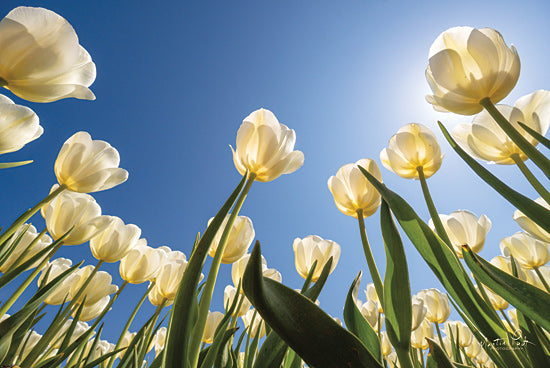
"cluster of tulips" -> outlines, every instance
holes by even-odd
[[[255,234],[251,219],[238,214],[254,181],[268,182],[303,166],[304,154],[294,149],[296,133],[279,122],[271,110],[259,109],[247,116],[238,130],[232,159],[243,178],[195,242],[190,256],[167,247],[152,248],[141,235],[141,229],[115,216],[102,215],[100,206],[89,193],[108,189],[127,181],[128,172],[119,167],[119,153],[105,141],[93,140],[87,132],[77,132],[62,146],[54,166],[57,182],[46,197],[0,232],[0,289],[19,280],[19,285],[0,304],[0,366],[37,367],[159,367],[163,368],[230,367],[397,367],[489,367],[509,368],[550,366],[550,266],[545,266],[550,258],[550,193],[525,163],[529,158],[545,177],[550,178],[550,160],[535,147],[540,143],[550,149],[550,141],[544,137],[550,123],[550,92],[540,90],[520,98],[513,106],[497,105],[515,87],[520,71],[519,55],[496,30],[459,27],[444,31],[432,45],[426,75],[433,94],[426,98],[436,110],[474,116],[472,123],[457,125],[450,134],[443,124],[439,125],[450,145],[475,173],[518,209],[512,216],[524,231],[501,239],[501,254],[489,262],[478,256],[492,223],[488,218],[461,209],[448,215],[438,214],[426,181],[440,169],[444,156],[433,132],[421,124],[408,124],[397,131],[379,157],[384,167],[403,178],[419,180],[431,218],[426,224],[400,196],[384,186],[380,169],[373,159],[363,159],[340,168],[327,182],[338,210],[356,219],[372,283],[367,284],[365,303],[359,299],[361,274],[352,282],[344,304],[343,322],[324,313],[316,301],[341,255],[338,243],[313,235],[293,241],[296,269],[305,281],[298,291],[283,285],[280,272],[267,266],[258,241],[249,254]],[[47,103],[65,98],[95,99],[89,88],[96,76],[95,65],[69,23],[58,14],[42,8],[17,7],[0,21],[0,85],[24,100]],[[0,94],[0,153],[14,152],[43,134],[38,117],[32,110]],[[150,283],[114,344],[101,338],[102,321],[128,284]],[[397,223],[446,289],[425,289],[411,296],[406,257]],[[509,187],[477,161],[516,166],[541,197],[534,201]],[[365,219],[378,211],[386,255],[386,270],[383,280],[378,271],[365,230]],[[98,264],[84,266],[54,255],[62,245],[79,245],[88,242]],[[232,284],[224,289],[224,311],[209,311],[220,264],[231,264]],[[157,309],[136,332],[128,331],[146,298]],[[99,268],[104,263],[120,262],[121,286],[113,285],[111,275]],[[17,310],[13,307],[34,280],[38,290]],[[41,232],[29,222],[39,210],[46,223]],[[21,166],[30,161],[0,163],[0,169]],[[452,304],[463,320],[448,321]],[[59,306],[54,316],[43,313],[47,305]],[[160,312],[170,305],[166,326]],[[207,255],[213,257],[209,270],[203,269]],[[47,320],[42,335],[35,330]],[[240,316],[245,329],[237,334]]]

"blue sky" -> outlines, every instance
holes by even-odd
[[[271,109],[282,123],[297,131],[296,148],[305,153],[305,166],[270,183],[255,183],[241,213],[251,218],[269,266],[280,270],[285,284],[297,289],[303,283],[294,268],[293,239],[313,234],[336,241],[343,247],[340,261],[320,297],[321,307],[334,316],[340,317],[348,287],[359,270],[367,271],[356,221],[338,212],[326,182],[343,165],[366,157],[379,161],[379,153],[399,127],[410,122],[422,123],[435,131],[446,154],[441,170],[428,181],[439,212],[447,214],[458,209],[469,209],[478,215],[485,214],[494,222],[482,254],[487,259],[499,254],[498,241],[520,229],[512,220],[513,208],[473,174],[444,141],[435,124],[440,119],[448,128],[472,118],[435,112],[423,97],[430,92],[424,77],[429,47],[438,34],[450,27],[464,25],[495,28],[519,50],[522,66],[519,82],[504,102],[511,104],[519,97],[548,86],[550,71],[548,67],[550,25],[546,19],[550,6],[546,1],[500,1],[498,6],[478,1],[381,1],[211,2],[61,1],[1,1],[1,17],[18,5],[45,6],[66,18],[74,27],[83,46],[88,50],[97,66],[97,79],[91,87],[98,99],[92,102],[72,99],[46,104],[33,104],[3,91],[17,103],[31,107],[39,116],[45,135],[20,151],[2,156],[1,161],[34,159],[33,165],[0,172],[1,202],[0,223],[5,226],[19,214],[45,196],[54,182],[53,163],[63,142],[75,132],[86,129],[94,138],[108,141],[121,152],[121,166],[130,172],[129,180],[121,186],[94,195],[105,213],[140,226],[151,247],[166,245],[189,254],[196,232],[201,232],[239,180],[229,147],[243,118],[259,107]],[[145,291],[145,285],[127,288],[107,319],[104,335],[114,343],[122,326],[117,323],[131,314],[128,307]],[[382,168],[385,183],[406,198],[426,221],[429,217],[417,181],[405,180]],[[406,243],[413,292],[440,285],[410,243]],[[377,213],[367,220],[367,230],[379,268],[386,266]],[[516,168],[491,166],[491,170],[532,197],[536,197]],[[87,245],[63,248],[58,255],[95,264]],[[222,310],[223,287],[231,282],[229,265],[221,270],[212,310]],[[104,266],[120,285],[117,265]],[[153,311],[148,304],[140,314],[143,319]],[[37,216],[32,221],[41,229],[44,221]],[[0,300],[6,299],[6,290],[1,291]]]

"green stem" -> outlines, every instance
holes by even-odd
[[[533,187],[542,198],[548,203],[550,203],[550,192],[547,191],[541,183],[534,175],[520,158],[518,153],[516,153],[511,155],[511,157],[526,178]]]
[[[550,288],[547,282],[542,274],[539,269],[539,267],[534,267],[534,269],[541,282],[545,288],[548,293],[550,293]]]
[[[57,251],[62,245],[62,243],[58,243],[50,252],[40,263],[25,280],[11,295],[6,302],[1,305],[0,310],[0,316],[5,315],[9,309],[34,279],[42,270],[48,261]]]
[[[56,190],[51,193],[38,203],[30,209],[24,212],[5,232],[0,235],[0,246],[3,246],[8,238],[23,224],[29,219],[45,205],[66,189],[66,185],[60,185]]]
[[[519,133],[509,121],[503,116],[490,99],[488,97],[483,99],[479,102],[493,118],[500,127],[521,150],[543,171],[546,176],[550,179],[550,160],[547,158]]]
[[[503,310],[500,310],[501,313],[504,319],[507,323],[511,330],[513,331],[514,327],[515,328],[514,326],[509,319],[506,314]],[[513,334],[515,334],[514,332]]]
[[[384,299],[384,293],[383,284],[375,262],[367,237],[363,214],[363,210],[358,208],[357,212],[357,216],[363,248],[367,262],[370,274],[373,281],[378,298],[382,306],[382,309],[384,309],[383,301]]]
[[[193,327],[190,338],[189,347],[190,351],[189,360],[191,367],[197,367],[200,350],[200,344],[208,313],[215,285],[222,258],[232,226],[256,177],[255,173],[250,173],[243,189],[237,200],[223,232],[210,268],[206,282],[200,299],[197,320]]]
[[[436,329],[440,345],[443,350],[445,350],[441,333],[439,323],[437,322],[433,323],[435,324]]]
[[[125,335],[134,319],[138,311],[150,292],[156,283],[153,280],[135,307],[133,311],[125,325],[121,333],[114,349],[117,350],[121,345],[124,339]],[[116,358],[115,356],[110,358],[108,363],[107,368],[111,368],[113,365]]]
[[[423,166],[418,166],[417,170],[423,193],[430,215],[435,227],[437,235],[446,243],[453,252],[452,245],[443,225],[437,211],[429,190],[423,170]]]

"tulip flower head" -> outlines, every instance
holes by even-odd
[[[216,329],[223,318],[224,314],[220,312],[212,312],[208,311],[207,319],[206,324],[203,331],[202,342],[209,344],[212,343],[215,336]]]
[[[248,172],[255,175],[255,181],[266,182],[271,181],[284,174],[292,173],[303,165],[304,157],[302,151],[294,151],[294,147],[296,138],[294,130],[290,129],[285,125],[279,123],[274,114],[270,111],[262,108],[253,112],[245,118],[237,133],[236,149],[232,149],[234,163],[241,176]]]
[[[306,279],[315,261],[317,263],[311,279],[312,282],[316,282],[319,278],[324,267],[328,261],[332,256],[332,263],[329,273],[333,272],[339,260],[341,250],[339,245],[335,242],[331,240],[325,240],[318,236],[314,235],[310,235],[302,239],[298,238],[295,239],[293,245],[295,256],[295,265],[298,272],[302,278]]]
[[[511,258],[507,256],[496,256],[491,259],[490,263],[494,266],[507,273],[511,275],[515,275],[514,274],[511,262],[512,262]],[[523,281],[527,281],[528,277],[521,267],[517,259],[514,259],[515,267],[518,275],[517,277]]]
[[[92,320],[98,317],[104,310],[110,302],[110,297],[107,295],[102,298],[96,302],[92,304],[85,304],[79,317],[80,320],[87,322]],[[75,310],[71,316],[76,317],[77,310]]]
[[[42,215],[45,219],[48,231],[52,237],[56,240],[60,238],[71,229],[70,234],[62,240],[64,245],[78,245],[86,242],[106,229],[114,219],[110,216],[102,216],[100,207],[92,196],[85,194],[65,190],[46,205],[41,211]],[[53,185],[52,192],[57,189],[57,185]]]
[[[397,133],[390,138],[389,143],[389,147],[382,150],[380,154],[380,158],[384,166],[389,170],[406,179],[419,179],[419,167],[424,173],[425,178],[428,178],[437,172],[441,165],[443,157],[439,144],[434,133],[424,125],[412,123],[400,128]]]
[[[419,326],[425,317],[427,312],[427,308],[424,304],[424,300],[416,295],[412,297],[411,303],[412,309],[411,331],[419,327]]]
[[[128,177],[128,173],[126,170],[119,168],[120,158],[118,151],[105,141],[97,140],[92,140],[89,133],[81,131],[76,133],[67,140],[63,145],[56,160],[54,168],[57,179],[60,185],[65,185],[69,190],[82,193],[89,193],[109,189],[126,181]]]
[[[173,304],[173,301],[167,299],[163,296],[160,293],[157,285],[155,284],[151,290],[148,295],[149,300],[152,305],[157,307],[162,305],[167,306]]]
[[[96,259],[111,263],[121,260],[132,248],[136,246],[141,234],[141,229],[135,225],[131,224],[125,225],[123,221],[117,217],[113,217],[109,226],[102,232],[90,240],[90,246],[93,254]]]
[[[438,111],[448,111],[463,115],[472,115],[482,111],[482,106],[478,103],[485,98],[489,98],[493,103],[497,103],[507,96],[514,87],[519,77],[520,69],[520,63],[519,56],[514,46],[508,47],[500,33],[495,30],[488,28],[477,29],[470,27],[455,27],[447,30],[438,36],[432,45],[429,52],[429,64],[426,70],[426,77],[433,94],[426,96],[427,101]]]
[[[253,339],[259,334],[260,339],[266,335],[266,327],[265,323],[261,317],[260,314],[255,311],[255,309],[250,309],[242,318],[244,325],[247,330],[247,334]]]
[[[17,105],[10,99],[4,95],[0,95],[0,154],[17,151],[30,142],[40,137],[44,130],[40,125],[38,116],[28,107]]]
[[[231,275],[234,285],[237,287],[245,272],[248,261],[250,257],[250,254],[247,254],[232,265]],[[267,267],[267,262],[263,256],[261,256],[262,270],[263,277],[267,277],[273,280],[280,282],[282,281],[282,277],[280,273],[275,269],[271,269]],[[241,287],[241,293],[244,294],[244,293]]]
[[[135,247],[131,249],[125,257],[120,261],[119,271],[122,278],[126,281],[133,284],[139,284],[144,282],[154,280],[157,276],[161,266],[164,261],[165,253],[164,251],[147,246],[147,242],[146,239],[140,239]]]
[[[158,290],[161,296],[171,301],[174,300],[181,280],[187,266],[187,261],[181,260],[176,260],[163,264],[160,269],[158,276],[156,280],[156,285],[158,286]]]
[[[240,297],[243,300],[238,300],[235,310],[233,314],[235,316],[240,317],[246,314],[251,307],[252,306],[251,302],[247,299],[245,295],[237,292],[237,288],[231,285],[227,285],[224,290],[224,304],[226,311],[232,306],[235,301],[236,296]],[[239,303],[241,304],[239,309]]]
[[[419,291],[416,295],[424,300],[424,304],[427,308],[426,314],[425,318],[429,321],[433,323],[442,323],[446,321],[449,316],[451,311],[449,301],[447,295],[434,288]]]
[[[531,269],[537,268],[546,264],[550,259],[550,254],[548,248],[548,243],[543,242],[530,236],[527,233],[519,232],[509,237],[503,238],[501,241],[500,246],[502,254],[506,257],[511,256],[524,268]]]
[[[374,329],[378,329],[378,325],[380,314],[377,304],[371,300],[367,300],[367,302],[363,303],[359,300],[357,300],[356,303],[360,312],[370,325]]]
[[[523,214],[519,209],[514,212],[513,218],[521,228],[523,230],[533,237],[540,240],[544,242],[550,243],[550,234],[545,230],[528,217]],[[542,198],[537,198],[535,202],[549,210],[550,210],[550,205]]]
[[[393,347],[389,339],[386,331],[381,331],[380,334],[380,340],[381,350],[384,357],[386,357],[390,354],[393,349]]]
[[[491,304],[495,310],[500,311],[507,309],[509,305],[509,303],[504,299],[486,287],[485,286],[484,290],[488,297]],[[477,286],[475,288],[479,290]]]
[[[444,330],[446,335],[450,336],[452,331],[452,336],[456,339],[458,335],[458,341],[460,346],[465,347],[469,346],[473,340],[473,334],[466,324],[460,321],[447,321],[444,326]]]
[[[155,356],[158,356],[159,354],[163,349],[165,344],[167,331],[166,327],[161,327],[154,336],[152,344],[153,344],[155,351]]]
[[[33,257],[42,250],[52,243],[52,239],[48,235],[44,234],[37,240],[36,239],[39,234],[34,226],[29,224],[23,224],[18,228],[10,239],[6,243],[5,247],[8,249],[13,245],[14,241],[20,237],[19,241],[7,258],[0,263],[0,272],[5,273],[15,266],[20,265]],[[39,259],[27,268],[32,268],[37,267],[41,260]],[[32,248],[28,249],[32,242],[35,241]]]
[[[102,271],[98,271],[90,281],[82,293],[77,302],[80,303],[85,299],[84,303],[87,307],[98,302],[104,297],[114,293],[118,290],[118,286],[111,284],[112,280],[112,276],[108,272]],[[74,298],[88,279],[94,268],[93,266],[89,265],[78,270],[76,273],[79,277],[79,280],[72,285],[71,290],[71,297]]]
[[[474,213],[464,210],[459,210],[447,215],[440,214],[439,216],[454,249],[457,255],[462,259],[462,245],[468,245],[473,252],[477,253],[483,249],[486,236],[491,227],[491,222],[487,216],[483,215],[478,218]],[[428,225],[435,231],[435,227],[431,218]]]
[[[255,233],[251,219],[245,216],[237,216],[230,230],[227,241],[221,261],[222,263],[229,264],[236,262],[246,254],[255,236]],[[228,213],[214,237],[209,253],[210,256],[214,257],[219,243],[230,216]],[[213,219],[212,217],[208,222],[208,226]]]
[[[433,325],[428,319],[424,319],[418,328],[412,331],[411,336],[411,346],[417,349],[422,349],[424,350],[429,348],[427,337],[428,338],[434,339],[434,330]]]
[[[485,109],[475,116],[471,124],[465,123],[457,125],[451,133],[461,147],[474,157],[492,163],[507,165],[515,164],[514,156],[524,162],[528,157],[523,152],[500,127]],[[521,122],[544,136],[550,125],[550,91],[539,90],[516,100],[515,106],[503,105],[495,106],[502,114],[528,142],[535,146],[539,142],[520,126],[517,122]]]
[[[0,48],[2,52],[0,56],[0,81],[3,86],[21,98],[34,102],[50,102],[65,98],[74,97],[80,99],[94,100],[96,96],[87,88],[94,82],[96,75],[96,68],[89,54],[80,44],[77,36],[72,26],[62,16],[43,8],[19,7],[14,9],[0,21]]]
[[[331,176],[328,181],[328,186],[334,198],[335,203],[338,209],[346,215],[356,218],[358,215],[357,210],[362,210],[363,217],[367,217],[376,212],[381,202],[381,196],[359,169],[358,166],[362,167],[375,177],[378,181],[382,181],[381,172],[376,162],[370,159],[362,159],[353,164],[347,164],[341,167],[337,172],[336,176]]]
[[[70,301],[71,297],[70,292],[72,285],[80,280],[80,276],[77,272],[73,272],[54,289],[53,292],[48,295],[44,301],[45,304],[54,305],[59,305],[66,301]],[[38,279],[38,285],[44,285],[50,282],[62,273],[69,269],[72,265],[72,261],[70,259],[62,258],[57,258],[48,264],[41,273]],[[45,277],[48,270],[47,279]]]

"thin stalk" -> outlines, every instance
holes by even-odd
[[[383,302],[384,299],[383,294],[383,284],[375,262],[368,240],[364,220],[363,213],[362,209],[357,209],[357,216],[363,248],[369,269],[380,303],[384,303]],[[384,310],[384,305],[382,304],[382,307]]]
[[[435,325],[438,337],[440,344],[440,346],[444,349],[445,349],[444,346],[442,337],[440,329],[439,323],[436,322],[434,323]]]
[[[16,230],[18,228],[29,219],[45,205],[66,189],[66,185],[61,185],[54,191],[47,196],[30,209],[24,212],[5,232],[0,235],[0,246],[4,244],[4,243]]]
[[[550,293],[550,288],[547,282],[543,276],[539,269],[539,267],[534,267],[535,272],[548,293]]]
[[[501,314],[502,315],[504,319],[507,323],[511,330],[515,329],[514,328],[514,326],[509,319],[504,311],[505,310],[500,310]],[[516,334],[514,333],[513,333],[514,335]]]
[[[546,176],[546,177],[550,179],[550,160],[547,158],[519,133],[513,125],[503,116],[490,99],[488,97],[483,99],[479,102],[493,118],[500,127],[510,138],[543,172]]]
[[[532,186],[543,199],[548,203],[550,203],[550,192],[547,191],[539,180],[538,180],[521,159],[517,153],[510,156],[511,157],[522,173]]]
[[[48,254],[32,272],[25,280],[6,301],[0,308],[0,316],[5,315],[9,309],[15,302],[24,291],[41,271],[48,261],[57,251],[62,245],[62,243],[58,243]]]
[[[430,193],[423,170],[422,166],[417,167],[417,172],[418,172],[423,194],[429,211],[430,215],[435,227],[437,235],[446,243],[452,251],[452,246],[449,238],[442,223]]]
[[[199,308],[196,322],[191,333],[189,345],[190,353],[189,357],[190,367],[197,367],[200,350],[200,343],[205,325],[218,273],[222,258],[232,226],[257,175],[251,172],[248,177],[245,185],[235,204],[221,237],[211,266],[208,275],[199,303]]]

